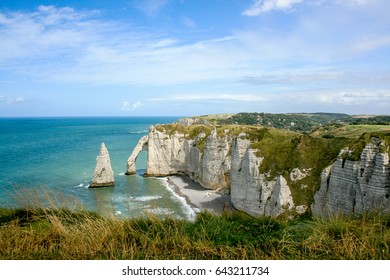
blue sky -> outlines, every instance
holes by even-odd
[[[390,11],[387,0],[132,0],[39,1],[35,0],[16,1],[0,0],[0,117],[25,116],[142,116],[155,115],[186,116],[219,113],[256,112],[284,113],[291,112],[339,112],[353,114],[390,114]]]

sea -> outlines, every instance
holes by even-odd
[[[147,135],[150,125],[169,123],[176,121],[179,117],[58,117],[54,118],[0,118],[0,208],[38,207],[55,207],[80,208],[97,212],[103,215],[111,215],[128,218],[137,218],[152,215],[163,217],[173,217],[181,219],[193,219],[195,214],[193,209],[186,203],[184,199],[176,194],[165,178],[144,177],[147,157],[147,152],[141,152],[136,162],[137,170],[137,175],[126,175],[127,161],[138,141],[142,136]],[[115,187],[97,188],[88,188],[92,177],[100,147],[103,141],[109,152],[112,167],[115,174]]]

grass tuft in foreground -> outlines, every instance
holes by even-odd
[[[141,219],[120,219],[103,217],[91,212],[82,211],[35,209],[22,209],[10,210],[0,209],[0,259],[190,259],[194,260],[201,259],[390,259],[390,216],[368,215],[356,218],[335,217],[329,220],[313,219],[306,217],[291,221],[281,221],[269,218],[257,219],[241,213],[227,213],[221,216],[215,216],[209,213],[200,213],[195,222],[171,219],[162,219],[152,216]]]

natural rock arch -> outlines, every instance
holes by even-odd
[[[127,170],[126,174],[129,175],[137,174],[136,173],[136,161],[141,151],[145,151],[147,150],[148,142],[148,136],[146,135],[141,138],[130,156],[127,161]]]

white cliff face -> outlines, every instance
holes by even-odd
[[[244,138],[246,135],[239,135],[239,137],[233,141],[232,163],[231,176],[231,201],[235,208],[255,216],[269,216],[276,217],[288,210],[292,210],[294,205],[291,193],[286,181],[282,176],[278,176],[273,180],[269,180],[265,174],[258,173],[263,158],[256,156],[256,150],[250,148],[250,141]]]
[[[230,158],[229,154],[230,146],[230,140],[226,137],[218,138],[216,130],[214,129],[210,136],[207,138],[201,160],[200,171],[200,176],[198,181],[207,188],[211,189],[226,188],[229,184],[229,180],[227,175],[230,171]]]
[[[387,153],[381,153],[380,148],[383,143],[378,139],[372,137],[372,141],[368,143],[362,152],[360,161],[351,161],[347,159],[343,159],[341,156],[344,151],[341,152],[339,157],[335,163],[323,171],[321,181],[321,187],[314,197],[314,202],[312,206],[312,213],[318,216],[328,216],[341,213],[348,215],[361,213],[365,211],[378,210],[386,212],[390,212],[390,176],[389,157]]]
[[[186,174],[207,189],[219,189],[230,190],[231,201],[235,208],[254,216],[279,216],[285,213],[290,214],[304,214],[310,205],[295,205],[288,181],[293,185],[295,191],[312,187],[304,184],[305,178],[312,175],[313,168],[302,169],[292,168],[287,178],[280,175],[269,179],[269,173],[264,174],[259,171],[264,158],[256,156],[258,150],[251,148],[251,142],[244,132],[235,137],[229,136],[228,130],[224,132],[224,136],[218,136],[215,128],[209,136],[200,131],[193,139],[184,133],[179,133],[182,129],[169,134],[164,131],[164,127],[157,129],[151,126],[148,136],[141,139],[128,161],[128,174],[135,174],[135,160],[142,149],[147,149],[148,154],[146,176],[164,176],[176,174]],[[321,185],[314,197],[314,202],[311,206],[312,214],[319,216],[327,216],[336,213],[352,214],[374,209],[385,209],[390,212],[390,176],[389,157],[387,153],[380,153],[382,142],[377,139],[366,146],[361,155],[361,161],[345,160],[345,154],[350,152],[347,148],[341,151],[337,160],[330,166],[324,169],[321,176]]]
[[[96,166],[93,175],[92,181],[90,185],[90,188],[99,187],[114,186],[114,173],[111,166],[109,154],[107,149],[104,143],[102,143],[100,149],[100,153],[98,157],[97,155],[96,162]]]
[[[202,132],[194,139],[188,139],[182,134],[175,132],[172,136],[160,131],[151,126],[148,138],[148,155],[146,175],[151,176],[163,176],[175,174],[186,174],[206,188],[210,189],[227,188],[229,184],[227,173],[230,171],[230,159],[229,157],[230,143],[227,137],[218,138],[215,130],[206,140],[206,135]],[[206,142],[202,153],[198,144],[203,141]]]
[[[153,126],[149,129],[148,142],[148,149],[147,147],[148,154],[146,174],[153,176],[163,176],[170,175],[171,165],[171,160],[172,142],[169,136],[157,130]]]
[[[151,126],[149,130],[148,139],[148,144],[147,148],[148,154],[147,162],[146,175],[151,176],[165,176],[169,175],[176,174],[184,169],[185,164],[185,160],[184,143],[186,140],[183,134],[175,133],[171,136],[163,132],[158,131],[155,127]]]

